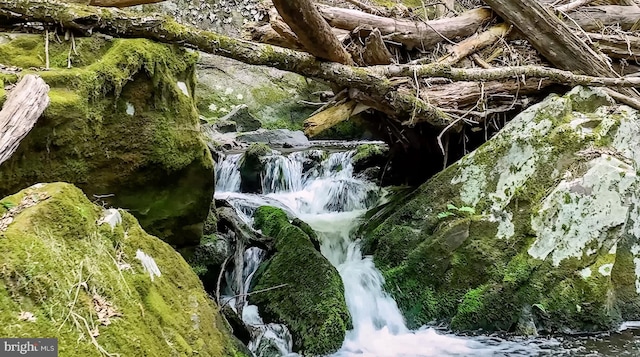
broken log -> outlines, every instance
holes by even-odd
[[[49,99],[48,95],[49,87],[42,78],[34,75],[25,75],[22,79],[8,95],[7,99],[0,113],[0,165],[9,158],[17,149],[20,143],[33,127],[38,119],[43,114],[49,103]]]
[[[423,22],[401,19],[396,19],[378,16],[355,10],[318,5],[318,9],[324,18],[331,26],[350,31],[363,25],[379,29],[382,35],[391,40],[402,43],[410,48],[417,47],[427,49],[434,45],[447,39],[452,39],[458,37],[466,37],[474,33],[492,18],[492,10],[485,8],[480,8],[468,11],[457,17]]]
[[[593,42],[597,49],[613,58],[623,59],[636,61],[640,59],[640,37],[623,35],[606,35],[591,33],[586,33],[586,36]]]
[[[351,57],[336,37],[332,32],[330,27],[318,11],[314,3],[309,0],[273,0],[273,4],[284,21],[296,35],[298,40],[308,52],[319,58],[339,63],[350,65],[354,63]]]
[[[369,35],[365,41],[365,45],[361,55],[363,61],[365,65],[385,65],[393,63],[393,57],[387,48],[382,38],[380,31],[376,27]]]
[[[446,77],[456,80],[486,80],[524,75],[534,77],[538,75],[558,83],[610,86],[638,86],[640,78],[601,78],[574,75],[569,72],[533,67],[515,67],[507,69],[499,75],[491,72],[484,73],[447,66],[404,66],[395,65],[358,68],[341,64],[321,61],[306,53],[231,38],[177,23],[171,18],[146,14],[137,14],[112,8],[99,8],[36,0],[23,0],[19,2],[5,0],[0,2],[0,15],[13,21],[55,24],[87,34],[98,32],[119,37],[143,37],[166,43],[176,44],[255,65],[264,65],[310,77],[324,80],[343,88],[358,89],[370,99],[365,104],[384,113],[397,120],[418,119],[441,128],[450,124],[451,120],[446,113],[418,97],[416,89],[408,90],[398,90],[399,86],[412,84],[415,75],[425,76]],[[390,78],[395,76],[404,76],[404,78]]]
[[[510,26],[504,23],[496,25],[481,33],[470,37],[449,48],[447,56],[443,57],[437,61],[442,64],[453,65],[457,63],[466,57],[480,50],[493,44],[505,36],[506,36],[509,30]]]
[[[305,120],[304,125],[304,132],[309,137],[313,137],[330,128],[356,115],[369,108],[368,106],[360,104],[351,100],[336,105],[320,112],[321,113],[316,114]]]

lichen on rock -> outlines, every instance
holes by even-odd
[[[109,204],[129,209],[149,232],[178,246],[197,244],[202,234],[202,227],[213,192],[213,161],[201,134],[194,99],[196,54],[179,48],[140,39],[107,40],[99,37],[75,39],[76,53],[69,50],[71,42],[50,41],[51,70],[37,72],[50,86],[50,105],[12,157],[0,167],[0,195],[10,194],[37,182],[62,181],[74,183],[89,195],[96,195]],[[44,67],[44,38],[38,35],[11,35],[5,44],[0,44],[0,63],[28,68]],[[69,60],[73,68],[67,68]]]
[[[563,96],[553,95],[526,110],[514,119],[493,139],[431,179],[398,203],[379,225],[366,227],[365,248],[374,255],[387,280],[387,289],[397,300],[411,326],[416,327],[433,320],[448,321],[454,329],[469,330],[478,328],[533,333],[535,329],[556,332],[598,331],[615,328],[622,319],[639,318],[640,280],[640,232],[638,222],[640,201],[638,172],[640,140],[637,111],[616,104],[601,90],[578,87]]]
[[[112,225],[103,218],[113,213],[91,203],[79,189],[67,183],[36,184],[1,200],[0,220],[12,216],[12,222],[0,229],[0,253],[3,257],[0,272],[0,335],[15,337],[54,336],[58,338],[60,355],[99,356],[111,353],[127,356],[151,355],[156,356],[176,355],[221,357],[242,355],[220,316],[217,307],[203,289],[202,284],[182,257],[167,244],[145,232],[132,215],[123,210],[118,210],[121,220]],[[153,269],[153,280],[148,269]]]

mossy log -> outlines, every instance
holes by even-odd
[[[9,94],[0,114],[0,165],[10,157],[18,147],[22,139],[28,134],[47,107],[49,103],[49,96],[48,98],[49,87],[40,77],[33,75],[26,75]]]

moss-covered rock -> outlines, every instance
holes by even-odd
[[[637,175],[640,164],[640,129],[637,125],[638,113],[630,108],[616,105],[603,91],[577,88],[563,97],[553,96],[521,113],[494,138],[474,152],[440,173],[398,203],[361,231],[367,233],[365,246],[385,275],[388,291],[396,298],[410,325],[416,327],[435,319],[449,321],[454,329],[469,330],[475,329],[529,331],[531,321],[540,329],[565,332],[596,331],[615,328],[620,319],[637,319],[640,315],[640,295],[637,264],[640,260],[640,180]]]
[[[328,90],[327,86],[317,81],[310,80],[298,75],[260,66],[253,66],[217,56],[202,54],[202,62],[207,64],[198,70],[198,85],[196,89],[197,104],[201,114],[210,122],[214,123],[225,116],[237,106],[246,105],[250,114],[259,120],[265,129],[276,129],[281,128],[293,130],[303,130],[303,120],[308,118],[317,108],[304,105],[301,101],[318,101],[318,97],[315,93]]]
[[[38,72],[50,86],[50,105],[12,157],[0,167],[0,196],[10,194],[38,182],[61,181],[74,183],[90,196],[98,195],[109,204],[128,209],[150,233],[178,246],[196,244],[200,240],[202,226],[213,191],[213,161],[199,130],[199,123],[194,101],[196,53],[144,40],[109,40],[93,37],[75,39],[77,55],[71,52],[72,69],[67,69],[70,42],[50,41],[51,70]],[[0,64],[27,67],[44,67],[44,41],[41,35],[10,36],[8,43],[0,44]]]
[[[261,143],[254,143],[246,150],[241,159],[239,171],[240,171],[241,181],[241,188],[242,192],[249,192],[258,193],[262,191],[261,175],[264,169],[265,162],[264,157],[272,152],[268,145]]]
[[[289,223],[287,216],[282,210],[264,205],[255,212],[255,226],[267,235],[275,237],[276,246],[274,255],[262,264],[256,274],[254,291],[287,284],[284,286],[250,296],[250,302],[259,306],[261,314],[266,321],[284,323],[289,329],[293,337],[294,350],[302,352],[306,355],[325,355],[336,351],[341,347],[346,331],[351,328],[351,321],[344,298],[344,289],[342,281],[336,269],[316,250],[309,237],[302,229]]]
[[[215,305],[204,290],[200,281],[180,255],[164,242],[144,232],[133,216],[123,210],[106,210],[91,203],[79,189],[67,183],[36,184],[0,201],[0,254],[3,258],[0,273],[0,335],[15,337],[45,336],[58,338],[60,356],[102,356],[109,353],[125,356],[241,356]]]

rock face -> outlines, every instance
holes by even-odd
[[[77,55],[72,54],[72,68],[67,70],[70,42],[52,42],[50,46],[51,70],[38,72],[50,86],[50,105],[13,156],[0,167],[0,196],[8,195],[37,182],[64,181],[74,183],[90,196],[97,195],[109,204],[128,209],[149,232],[177,246],[193,245],[199,242],[204,221],[213,192],[213,161],[201,134],[194,99],[196,54],[145,40],[106,40],[94,37],[75,39]],[[16,38],[10,37],[0,47],[0,63],[25,67],[44,67],[44,39],[38,35],[24,35]]]
[[[60,356],[102,356],[109,353],[124,356],[150,355],[155,356],[244,356],[236,347],[215,305],[204,290],[200,281],[183,258],[167,244],[144,232],[133,216],[123,210],[105,209],[91,203],[79,189],[67,183],[36,184],[0,201],[0,251],[3,267],[0,272],[0,335],[16,337],[51,336],[53,332],[59,340]]]
[[[311,144],[302,131],[293,131],[286,129],[278,129],[270,130],[260,129],[258,130],[249,132],[241,133],[236,136],[237,141],[248,143],[264,143],[274,147],[283,147],[287,148],[298,147],[296,148],[307,147]]]
[[[625,106],[614,105],[610,98],[598,90],[577,88],[562,97],[553,96],[521,113],[496,136],[477,150],[434,177],[411,194],[382,208],[365,228],[366,248],[386,277],[387,289],[397,300],[411,325],[415,327],[435,319],[449,321],[454,329],[516,330],[521,333],[533,333],[537,330],[569,332],[612,329],[622,320],[637,320],[640,316],[640,180],[640,129],[637,112]]]
[[[252,291],[271,288],[284,284],[285,286],[249,296],[250,303],[258,305],[262,317],[267,321],[286,324],[293,336],[294,350],[303,352],[303,355],[327,355],[339,349],[344,339],[346,331],[351,328],[351,319],[346,306],[343,283],[337,271],[315,247],[308,235],[300,228],[291,224],[283,211],[272,207],[265,206],[258,208],[254,217],[256,228],[261,229],[264,234],[275,238],[276,242],[275,254],[260,266],[253,280],[255,284]]]
[[[313,93],[326,91],[328,88],[316,81],[308,80],[301,76],[266,67],[249,65],[221,57],[201,53],[197,74],[198,78],[196,93],[199,111],[209,122],[214,123],[225,116],[237,106],[246,105],[249,113],[259,120],[265,129],[286,128],[293,130],[302,130],[304,122],[318,107],[305,105],[300,101],[319,102],[318,95]]]

